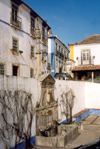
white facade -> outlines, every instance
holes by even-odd
[[[46,56],[44,60],[42,60],[42,51],[48,52],[47,51],[47,34],[49,26],[46,23],[39,15],[35,13],[32,9],[22,2],[19,6],[15,4],[17,3],[10,0],[1,0],[0,3],[0,63],[3,64],[4,64],[4,74],[12,76],[13,74],[13,66],[17,66],[18,72],[18,74],[16,75],[23,77],[30,77],[30,69],[32,69],[34,74],[33,76],[35,76],[36,72],[36,56],[37,58],[36,51],[36,39],[31,36],[31,18],[35,19],[34,20],[34,29],[38,23],[41,35],[40,44],[40,48],[41,54],[40,54],[41,72],[43,73],[47,72],[47,58]],[[18,9],[18,14],[17,14],[19,19],[17,20],[21,20],[21,28],[19,28],[11,22],[12,16],[12,4],[16,6]],[[18,47],[18,51],[17,54],[13,52],[14,51],[10,49],[13,49],[13,38],[17,40]],[[35,57],[31,58],[31,46],[35,47],[34,48],[34,56]],[[43,41],[43,29],[44,27],[45,40],[45,44]],[[31,12],[34,12],[34,16],[31,15]]]
[[[85,50],[89,50],[90,51],[91,61],[92,59],[92,64],[96,65],[100,65],[100,55],[99,57],[100,51],[100,43],[96,43],[92,44],[88,44],[78,45],[74,45],[74,51],[73,49],[74,53],[74,61],[76,62],[75,65],[76,66],[80,65],[81,61],[80,63],[82,51]]]
[[[57,73],[62,72],[66,72],[66,59],[70,58],[69,57],[69,51],[67,47],[63,44],[57,36],[52,36],[48,37],[48,63],[52,64],[51,65],[51,73],[54,78],[54,74]]]

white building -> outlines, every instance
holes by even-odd
[[[95,77],[96,79],[97,77],[97,81],[99,78],[98,78],[100,75],[100,34],[96,34],[91,36],[90,36],[87,38],[77,43],[71,44],[69,44],[70,48],[70,58],[75,61],[75,66],[72,70],[72,71],[74,74],[76,80],[82,79],[82,77],[85,77],[85,79],[93,78],[92,79],[93,82]]]
[[[51,67],[51,74],[54,78],[55,73],[64,72],[66,72],[66,60],[69,56],[69,52],[68,48],[63,44],[65,43],[62,43],[60,39],[56,36],[54,36],[50,35],[49,37],[48,35],[48,63]],[[50,72],[50,69],[48,69],[48,72]],[[50,68],[49,66],[48,68]]]
[[[29,77],[33,78],[35,76],[36,72],[36,67],[37,67],[36,63],[37,59],[36,50],[36,38],[35,29],[37,24],[38,24],[40,31],[40,56],[40,67],[41,73],[43,73],[47,72],[47,57],[44,57],[44,52],[47,52],[47,48],[48,42],[47,44],[48,29],[51,29],[48,25],[35,11],[22,1],[20,0],[0,0],[0,74],[3,74],[11,76]]]

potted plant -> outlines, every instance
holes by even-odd
[[[84,81],[86,77],[87,76],[82,76],[81,80]]]

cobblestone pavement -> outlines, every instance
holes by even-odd
[[[80,128],[78,129],[79,133],[78,137],[74,140],[71,140],[69,144],[65,145],[67,146],[63,148],[57,148],[60,149],[72,149],[81,145],[84,145],[89,143],[99,138],[100,138],[100,116],[98,115],[91,115],[89,116],[81,122],[83,122],[83,129],[82,131],[81,128],[82,128],[79,124],[78,128]],[[54,147],[51,148],[47,147],[46,147],[37,147],[37,149],[58,149]]]

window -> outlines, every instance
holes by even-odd
[[[12,4],[12,20],[16,22],[17,22],[18,11],[18,7],[16,5]]]
[[[83,60],[89,60],[89,51],[88,50],[84,50],[83,53]]]
[[[18,76],[19,68],[18,66],[13,66],[13,76]]]
[[[17,6],[14,4],[12,4],[12,8],[11,19],[11,25],[15,25],[13,26],[16,27],[20,29],[21,29],[21,24],[22,20],[18,15],[18,6]]]
[[[0,75],[4,75],[4,64],[0,63]]]
[[[34,46],[31,46],[31,56],[34,57]]]
[[[35,22],[34,18],[31,18],[31,31],[34,31],[35,26]]]
[[[18,39],[14,38],[13,39],[13,51],[17,53],[18,53]]]
[[[31,68],[30,71],[30,78],[33,78],[34,76],[34,69]]]
[[[82,64],[89,64],[90,63],[89,59],[90,61],[90,51],[88,50],[82,50]]]
[[[45,29],[46,28],[42,27],[42,37],[45,38]]]
[[[57,42],[56,44],[56,52],[57,50]]]
[[[60,45],[59,47],[59,52],[60,50]]]

